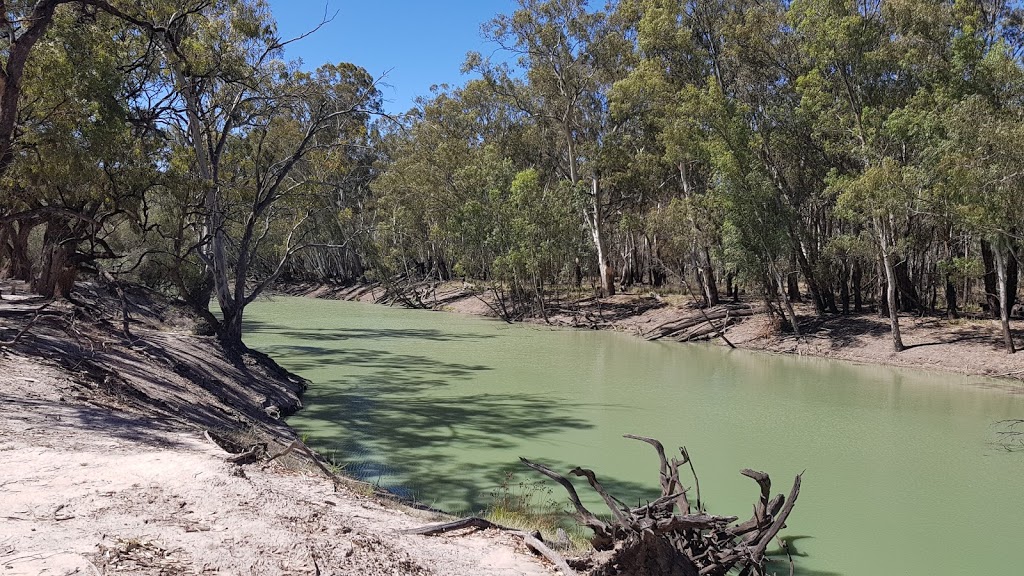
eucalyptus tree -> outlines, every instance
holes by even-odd
[[[0,177],[4,174],[14,160],[19,106],[22,94],[23,77],[29,58],[37,44],[41,40],[52,23],[58,7],[73,0],[39,0],[35,2],[17,0],[12,2],[0,2],[0,56],[3,60],[0,70]]]
[[[717,204],[710,145],[712,127],[703,114],[709,91],[719,95],[723,84],[722,67],[717,59],[717,39],[714,34],[704,35],[697,28],[697,18],[688,3],[648,0],[620,3],[616,16],[628,27],[636,29],[636,64],[627,75],[616,83],[612,92],[613,114],[624,120],[641,118],[647,131],[653,138],[641,141],[632,151],[643,166],[642,155],[657,154],[670,171],[661,170],[664,182],[672,184],[681,205],[671,212],[685,217],[680,228],[669,232],[687,238],[689,247],[686,259],[698,276],[705,304],[717,305],[719,298],[711,253],[721,224],[713,207]],[[654,210],[659,211],[674,200],[670,197],[657,203]]]
[[[615,84],[613,110],[625,117],[643,117],[656,139],[637,151],[647,155],[653,147],[676,173],[669,178],[683,201],[691,205],[679,234],[691,238],[693,268],[697,271],[706,303],[718,302],[712,254],[724,241],[721,234],[726,219],[733,218],[734,232],[749,226],[747,206],[752,202],[757,211],[772,210],[771,218],[787,242],[767,252],[760,241],[746,247],[756,258],[734,258],[722,265],[770,263],[773,270],[750,271],[748,277],[769,283],[764,286],[769,294],[781,294],[774,285],[781,276],[786,287],[793,287],[798,270],[804,274],[819,312],[828,300],[817,282],[817,254],[825,240],[813,238],[822,209],[817,198],[823,188],[823,160],[810,138],[810,122],[794,113],[798,100],[794,82],[801,69],[800,57],[786,28],[784,7],[777,3],[719,2],[669,2],[661,0],[634,0],[618,4],[616,15],[635,29],[637,62],[626,77]],[[768,196],[747,189],[769,182]]]
[[[190,0],[177,5],[155,0],[136,3],[118,2],[102,3],[102,8],[136,27],[156,48],[161,76],[154,80],[171,97],[158,121],[171,137],[169,171],[184,188],[167,198],[178,205],[164,208],[175,224],[167,228],[172,249],[171,273],[182,296],[217,328],[218,336],[231,345],[241,344],[242,311],[284,269],[287,259],[306,244],[297,242],[314,203],[308,197],[323,183],[306,177],[313,157],[325,165],[332,163],[331,151],[342,146],[355,132],[364,133],[367,115],[378,112],[381,104],[372,77],[352,66],[327,66],[312,74],[301,73],[281,59],[286,42],[280,39],[267,4],[262,0]],[[275,243],[273,264],[253,267],[271,243]],[[222,319],[215,319],[207,309],[212,294],[216,298]],[[190,271],[196,264],[201,269],[197,275]],[[257,278],[250,277],[256,271],[265,272]]]
[[[380,173],[380,125],[390,123],[390,119],[380,116],[380,94],[368,94],[363,105],[339,123],[338,145],[317,149],[298,166],[302,179],[316,184],[315,193],[305,195],[315,209],[310,212],[302,232],[307,239],[306,248],[294,253],[281,275],[291,280],[308,279],[316,281],[329,280],[346,283],[361,279],[369,263],[364,257],[371,248],[374,223],[372,185]],[[332,85],[340,98],[343,91],[368,90],[374,80],[360,67],[348,63],[323,66],[313,73],[317,81]],[[347,98],[353,99],[355,94],[348,94]],[[269,268],[262,266],[267,273]]]
[[[100,259],[112,262],[123,259],[129,247],[121,241],[132,227],[143,227],[145,196],[158,178],[153,152],[156,147],[154,134],[140,123],[127,104],[139,94],[132,78],[147,47],[124,34],[123,24],[107,15],[90,13],[85,7],[69,7],[54,16],[50,30],[51,38],[36,47],[24,73],[23,101],[19,113],[19,148],[3,179],[5,205],[16,213],[6,226],[11,232],[9,250],[15,275],[32,280],[34,290],[46,296],[67,296],[77,271],[83,265],[95,266]],[[39,225],[46,227],[32,277],[28,278],[26,232]]]
[[[224,143],[221,171],[222,178],[216,200],[217,217],[221,235],[223,253],[214,252],[214,284],[223,322],[218,336],[229,344],[241,344],[242,313],[282,272],[290,257],[310,244],[305,241],[311,230],[304,225],[314,211],[322,211],[329,205],[332,189],[317,176],[344,155],[345,145],[364,133],[369,115],[380,112],[381,99],[371,76],[353,65],[325,65],[312,74],[289,70],[282,61],[266,65],[269,71],[262,84],[251,90],[237,111],[233,128]],[[261,257],[269,257],[262,274],[253,277],[254,268]]]
[[[981,97],[972,97],[961,102],[948,112],[947,121],[951,139],[958,144],[956,152],[945,160],[952,180],[973,193],[966,195],[961,209],[966,220],[991,246],[997,280],[1000,325],[1006,351],[1012,354],[1016,349],[1010,328],[1010,310],[1012,306],[1008,276],[1008,264],[1011,259],[1019,259],[1020,255],[1015,249],[1020,230],[1024,229],[1024,179],[1019,172],[1024,159],[1019,146],[1023,134],[1020,111],[1001,113],[992,109]]]
[[[606,13],[588,10],[587,0],[520,0],[518,9],[511,15],[499,15],[484,27],[485,36],[516,58],[516,65],[525,71],[521,80],[507,64],[495,65],[476,54],[470,53],[465,68],[480,72],[496,93],[517,107],[539,128],[544,140],[555,145],[544,150],[547,167],[568,183],[567,189],[582,200],[581,212],[596,254],[603,292],[611,296],[616,290],[613,257],[609,244],[609,221],[612,207],[600,160],[604,138],[612,129],[608,112],[608,91],[622,63],[624,37],[609,22]]]
[[[1024,119],[1024,73],[1008,42],[990,42],[982,26],[974,27],[967,25],[959,38],[958,51],[962,65],[958,78],[968,85],[956,99],[942,107],[939,117],[944,139],[937,147],[936,171],[961,193],[955,197],[958,218],[968,230],[978,235],[991,253],[997,296],[993,312],[997,313],[1006,351],[1012,354],[1016,349],[1010,328],[1010,313],[1016,293],[1017,269],[1013,264],[1020,261],[1020,231],[1024,229],[1024,178],[1019,170],[1024,160],[1019,143],[1024,134],[1021,127]],[[967,24],[980,22],[979,14],[969,14]]]
[[[222,162],[228,141],[255,101],[259,99],[258,88],[268,80],[269,66],[280,53],[281,46],[265,3],[259,0],[189,0],[181,5],[152,0],[135,4],[119,3],[105,5],[106,9],[133,25],[149,38],[159,57],[160,76],[155,79],[172,98],[158,120],[167,126],[166,132],[178,138],[170,145],[176,153],[179,180],[186,184],[186,191],[176,199],[179,206],[164,211],[177,213],[177,226],[168,227],[174,248],[168,275],[174,279],[181,297],[218,329],[221,323],[209,311],[210,298],[215,294],[222,309],[234,310],[229,274],[226,208],[222,202]],[[191,270],[197,265],[201,268],[197,275]]]
[[[36,2],[17,1],[13,2],[0,2],[0,96],[0,178],[4,177],[14,161],[18,152],[16,147],[19,130],[18,120],[22,98],[25,72],[35,48],[52,24],[59,5],[68,4],[71,0],[40,0]],[[20,212],[24,207],[19,205],[10,197],[0,204],[0,270],[22,280],[29,280],[31,272],[27,249],[28,235],[42,220],[35,215],[26,215]],[[10,187],[5,185],[6,190],[0,194],[10,193]]]
[[[902,143],[885,128],[889,115],[903,105],[916,88],[914,76],[900,66],[891,49],[892,32],[882,12],[882,4],[851,4],[837,0],[799,0],[791,4],[789,17],[802,50],[814,65],[797,79],[801,111],[812,119],[815,127],[814,136],[826,153],[837,160],[832,167],[831,190],[847,197],[839,199],[846,209],[844,214],[870,228],[877,247],[886,285],[885,297],[894,349],[898,352],[904,348],[899,327],[899,318],[897,266],[905,257],[899,240],[904,234],[910,207],[919,196],[920,189],[906,165]]]
[[[440,88],[431,100],[422,99],[417,109],[407,117],[404,125],[388,133],[383,141],[384,173],[373,184],[377,209],[376,235],[378,275],[382,281],[400,274],[414,281],[426,278],[445,281],[455,275],[487,279],[494,256],[487,242],[487,236],[493,224],[489,190],[507,188],[514,173],[513,162],[507,156],[511,151],[500,151],[492,123],[507,127],[503,113],[495,110],[488,93],[483,99],[479,86],[472,83],[463,88],[449,91]]]

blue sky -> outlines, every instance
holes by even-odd
[[[305,68],[312,69],[326,62],[349,62],[362,66],[376,77],[388,73],[381,88],[387,113],[401,113],[412,107],[415,97],[428,94],[431,84],[462,84],[466,79],[459,70],[467,51],[475,50],[489,56],[495,47],[484,42],[480,34],[480,25],[500,13],[511,13],[516,6],[515,0],[376,0],[269,0],[282,38],[290,38],[310,29],[322,20],[326,7],[329,14],[339,13],[334,19],[315,34],[289,46],[286,52],[287,58],[302,58]]]

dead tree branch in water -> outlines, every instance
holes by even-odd
[[[1020,451],[1024,450],[1024,420],[1020,419],[1013,419],[1011,420],[1006,420],[995,423],[995,426],[1000,427],[996,434],[1001,438],[999,443],[1006,451]]]
[[[604,521],[584,506],[571,482],[563,476],[542,465],[522,459],[524,464],[561,484],[565,488],[576,511],[575,518],[594,532],[592,543],[599,552],[596,556],[597,564],[589,573],[593,576],[724,576],[734,570],[745,576],[766,576],[766,551],[768,545],[784,527],[799,494],[803,474],[796,477],[788,498],[780,494],[771,500],[771,482],[767,473],[746,469],[740,473],[756,481],[761,491],[750,520],[737,524],[738,517],[706,514],[698,498],[697,513],[691,513],[687,492],[679,476],[679,469],[688,463],[693,473],[692,462],[687,451],[680,449],[683,460],[668,459],[661,443],[652,438],[630,435],[626,437],[647,443],[654,447],[659,457],[659,475],[662,492],[660,498],[646,505],[631,509],[604,489],[592,471],[576,468],[571,473],[586,478],[611,511],[612,519]]]

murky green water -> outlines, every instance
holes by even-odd
[[[748,517],[757,493],[755,484],[737,473],[746,466],[770,472],[777,491],[788,491],[794,475],[805,469],[804,487],[786,534],[806,537],[795,541],[799,575],[867,575],[1024,574],[1024,452],[1008,452],[994,443],[994,421],[1024,417],[1024,397],[981,379],[726,350],[719,347],[648,342],[623,334],[550,330],[449,314],[386,308],[367,304],[284,298],[250,306],[246,341],[314,382],[305,399],[307,407],[289,422],[311,436],[314,445],[348,463],[348,471],[449,510],[480,510],[508,470],[520,470],[516,457],[527,456],[565,470],[576,464],[594,469],[615,494],[639,496],[657,492],[657,460],[648,446],[620,438],[625,432],[653,436],[672,446],[686,444],[696,464],[704,496],[713,512]]]

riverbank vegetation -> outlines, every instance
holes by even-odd
[[[227,343],[240,344],[243,308],[275,281],[381,282],[400,295],[417,283],[457,279],[494,296],[503,316],[544,315],[548,300],[584,290],[606,296],[628,288],[687,291],[708,307],[745,292],[764,304],[783,329],[801,332],[794,304],[808,301],[817,317],[877,312],[888,318],[893,350],[902,351],[901,316],[986,314],[1000,321],[1004,350],[1015,351],[1011,322],[1017,301],[1024,200],[1021,147],[1024,78],[1019,7],[1006,2],[894,0],[866,4],[821,0],[701,3],[621,0],[602,8],[577,0],[522,0],[513,14],[498,15],[482,29],[497,51],[465,58],[466,84],[439,87],[401,118],[385,116],[375,79],[356,65],[340,63],[305,71],[284,57],[289,40],[280,38],[266,4],[259,0],[144,2],[43,0],[13,5],[5,13],[4,88],[0,108],[0,272],[30,282],[40,295],[68,297],[79,273],[139,282],[187,301]]]
[[[589,276],[605,296],[624,286],[675,284],[713,306],[742,288],[757,295],[793,332],[800,333],[793,303],[808,299],[817,315],[861,313],[870,304],[889,319],[894,350],[903,350],[899,313],[942,313],[951,318],[978,306],[1001,320],[1005,350],[1014,352],[1009,323],[1017,292],[1021,195],[1018,151],[1021,73],[1018,10],[1005,3],[896,1],[870,4],[810,0],[788,3],[622,1],[601,12],[572,1],[524,2],[514,14],[495,18],[483,30],[501,49],[491,58],[470,54],[465,65],[481,77],[438,92],[385,139],[386,169],[373,186],[381,213],[376,246],[389,274],[484,277],[520,304],[532,306],[550,284],[576,285]]]

